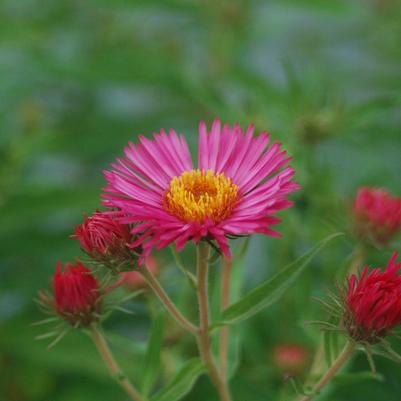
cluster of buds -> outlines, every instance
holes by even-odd
[[[74,264],[68,263],[63,268],[60,262],[57,265],[53,280],[53,296],[44,291],[40,292],[39,297],[40,304],[44,307],[49,314],[56,314],[74,327],[85,327],[98,320],[102,311],[103,302],[99,284],[92,271],[79,261]]]
[[[383,272],[380,268],[376,268],[370,271],[366,266],[358,278],[354,273],[349,278],[343,296],[344,313],[343,314],[343,323],[350,337],[357,342],[366,342],[372,344],[376,343],[386,336],[391,333],[392,329],[401,324],[401,276],[398,274],[401,264],[396,262],[398,254],[394,253],[386,268]]]
[[[141,274],[132,270],[136,265],[139,255],[138,249],[130,249],[132,238],[129,227],[119,223],[116,212],[102,212],[97,210],[92,216],[86,216],[84,222],[75,228],[75,234],[70,236],[79,240],[82,250],[96,263],[108,268],[120,278],[115,285],[110,285],[109,290],[121,284],[134,289],[146,286]],[[39,294],[39,302],[48,314],[55,314],[74,327],[85,327],[99,320],[103,312],[104,307],[103,296],[106,291],[101,291],[101,287],[92,270],[79,261],[74,264],[68,263],[64,267],[58,262],[53,279],[53,295],[43,290]],[[152,258],[147,258],[148,268],[155,274],[158,267]]]
[[[387,245],[401,230],[401,198],[392,196],[387,190],[364,187],[358,191],[354,204],[353,211],[354,215],[356,232],[362,240],[372,242],[378,245]]]
[[[79,240],[82,249],[93,260],[109,268],[115,273],[132,270],[133,266],[137,261],[142,249],[137,248],[133,249],[129,246],[133,239],[130,232],[129,226],[120,223],[116,212],[109,211],[103,212],[97,210],[92,216],[86,216],[84,222],[75,228],[75,232],[71,237]]]

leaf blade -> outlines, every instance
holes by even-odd
[[[185,364],[181,370],[180,370],[167,387],[151,398],[151,401],[177,401],[184,397],[192,388],[196,380],[205,370],[204,366],[199,358],[193,358]]]
[[[143,375],[142,378],[142,392],[145,396],[149,395],[152,388],[157,379],[158,374],[160,366],[160,358],[163,340],[164,322],[163,315],[159,314],[153,323],[149,342],[145,358]]]
[[[272,277],[268,279],[247,294],[240,300],[229,307],[223,312],[222,316],[224,324],[232,324],[247,319],[277,301],[285,291],[294,281],[318,252],[329,242],[333,239],[339,237],[343,233],[337,233],[327,237],[321,241],[313,248],[277,273]]]

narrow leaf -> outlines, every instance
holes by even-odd
[[[48,345],[47,349],[51,349],[52,348],[67,335],[70,331],[69,327],[68,329],[67,329],[63,331]]]
[[[177,401],[183,398],[185,395],[189,393],[198,377],[206,370],[199,358],[193,358],[184,365],[184,366],[177,374],[166,388],[161,391],[153,397],[151,397],[151,401]]]
[[[54,332],[50,332],[36,336],[35,339],[36,340],[44,340],[58,335],[59,333],[59,331],[52,331]]]
[[[192,288],[196,289],[197,287],[197,279],[195,275],[193,274],[186,268],[182,259],[178,252],[176,252],[171,246],[170,248],[171,252],[173,256],[177,266],[180,270],[186,277],[188,281]]]
[[[31,323],[31,326],[36,326],[43,325],[47,324],[52,323],[59,320],[59,317],[52,317],[50,318],[49,318],[38,321]]]
[[[343,234],[336,233],[319,242],[315,247],[299,258],[284,268],[271,278],[268,279],[246,295],[240,300],[232,305],[223,312],[223,321],[226,325],[238,322],[248,318],[254,315],[277,301],[292,284],[316,254],[329,242],[333,239]]]
[[[160,368],[160,360],[163,338],[163,332],[164,322],[163,315],[161,314],[154,320],[146,354],[144,365],[142,381],[142,393],[146,396],[148,396],[153,386],[157,379]]]
[[[334,356],[332,352],[332,332],[328,331],[324,331],[323,334],[323,342],[326,364],[329,368],[332,364]]]
[[[297,377],[293,377],[293,376],[288,378],[294,390],[298,395],[303,396],[310,396],[316,394],[308,387],[303,386]]]
[[[376,373],[372,373],[371,371],[361,371],[363,372],[341,373],[339,374],[335,377],[333,379],[334,382],[339,383],[346,384],[360,381],[365,380],[376,380],[382,382],[384,381],[384,377],[380,374]]]

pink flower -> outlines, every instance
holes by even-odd
[[[105,264],[117,271],[123,270],[126,268],[132,268],[132,264],[135,260],[134,255],[130,248],[131,238],[130,230],[128,226],[120,223],[117,219],[117,212],[102,212],[98,210],[91,216],[86,216],[84,222],[75,228],[75,234],[70,237],[78,239],[83,250],[92,258],[97,261]]]
[[[358,278],[353,273],[348,281],[348,289],[345,301],[346,310],[344,318],[344,323],[351,337],[358,341],[376,342],[382,337],[386,336],[390,330],[401,323],[401,277],[398,273],[401,263],[396,263],[398,253],[394,253],[387,266],[385,271],[376,268],[369,272],[368,266],[363,270],[362,275]]]
[[[359,190],[354,205],[354,212],[358,234],[363,238],[367,238],[372,240],[377,243],[384,245],[394,238],[401,228],[401,198],[393,197],[390,193],[383,189],[379,189],[364,187]]]
[[[280,344],[275,346],[273,350],[273,359],[276,366],[283,372],[293,374],[298,373],[304,369],[308,361],[309,356],[309,352],[305,347],[295,344]]]
[[[176,243],[177,250],[181,250],[189,239],[196,243],[203,239],[210,241],[215,240],[225,255],[230,256],[228,238],[237,236],[261,233],[272,236],[280,235],[270,227],[280,222],[274,213],[293,205],[287,198],[288,194],[300,187],[293,181],[294,169],[288,166],[290,160],[277,142],[268,147],[270,136],[264,132],[255,138],[253,124],[245,132],[238,126],[222,125],[217,119],[208,134],[205,122],[200,124],[198,168],[194,168],[189,149],[184,137],[177,135],[173,129],[167,134],[163,129],[150,140],[140,135],[140,145],[131,144],[125,149],[125,156],[112,165],[114,170],[105,172],[108,183],[104,197],[107,206],[120,209],[125,217],[119,218],[122,223],[135,225],[131,233],[138,236],[131,246],[143,246],[143,257],[149,255],[153,248],[160,249]]]
[[[88,325],[92,321],[97,319],[95,312],[99,312],[101,304],[100,300],[99,285],[96,279],[93,275],[90,269],[86,268],[81,262],[77,261],[75,265],[68,263],[64,266],[64,272],[61,263],[58,263],[53,281],[54,293],[54,305],[58,314],[72,324],[79,323],[84,325]]]

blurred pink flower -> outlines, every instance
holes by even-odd
[[[309,358],[309,354],[308,350],[304,347],[296,344],[287,344],[283,343],[285,344],[280,344],[274,347],[273,352],[273,359],[276,366],[283,372],[293,374],[297,373],[303,370],[306,366]]]
[[[384,245],[394,238],[401,228],[401,198],[393,197],[390,193],[383,189],[364,187],[359,190],[354,203],[354,213],[356,224],[356,228],[359,235],[363,238],[367,238],[379,244]]]

